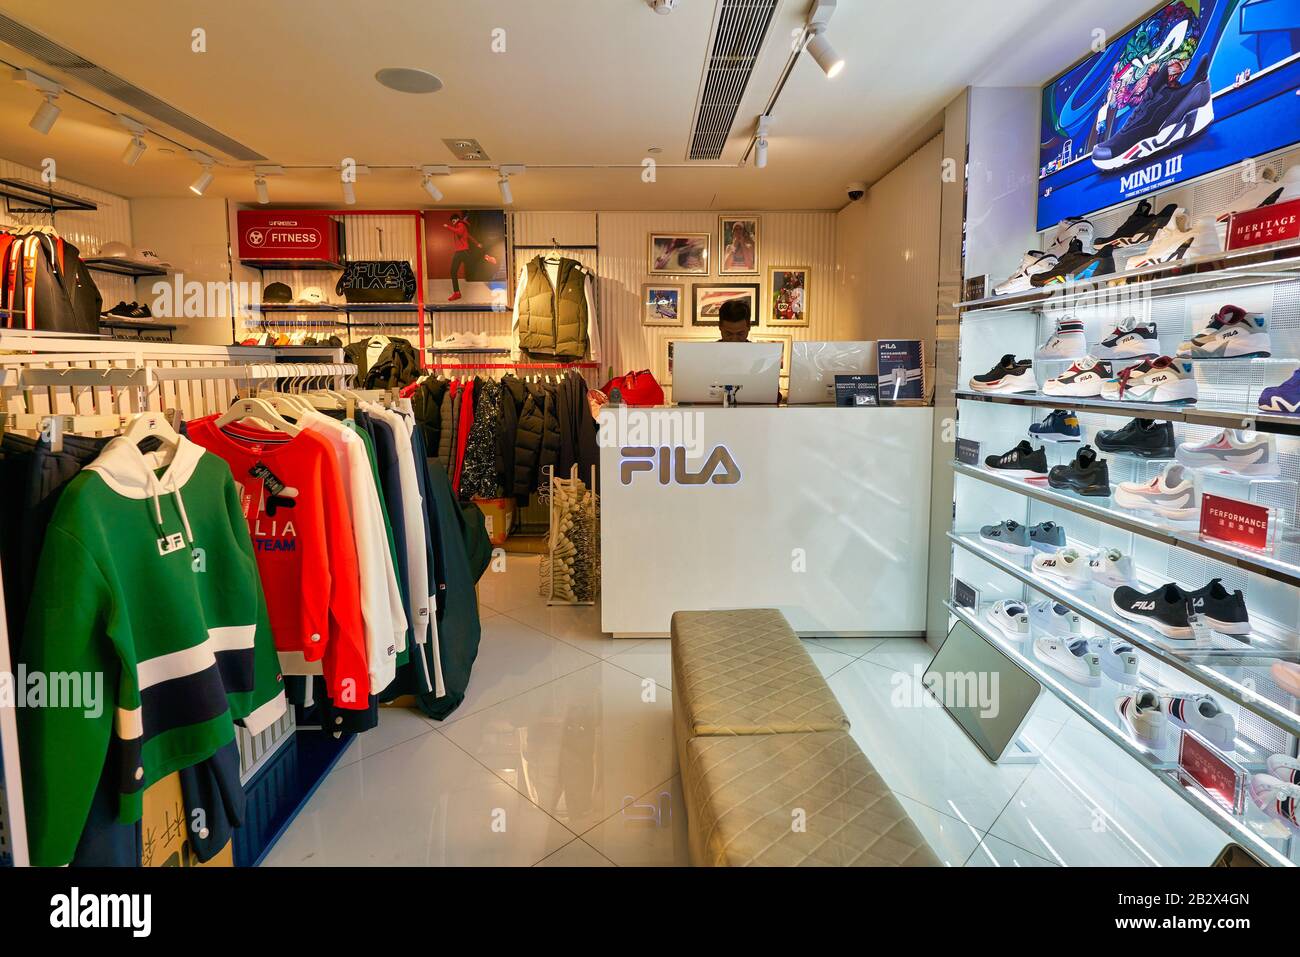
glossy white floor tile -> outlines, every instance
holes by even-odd
[[[440,732],[578,835],[588,830],[660,782],[668,780],[675,771],[670,692],[608,662],[593,660],[593,664],[447,725]]]
[[[685,810],[681,789],[680,775],[674,775],[672,779],[648,790],[582,835],[582,839],[619,866],[690,866]]]
[[[480,583],[482,639],[465,703],[444,723],[410,710],[384,708],[377,728],[357,738],[270,855],[267,864],[594,866],[688,866],[686,818],[672,735],[671,646],[667,639],[615,640],[600,631],[599,607],[548,607],[537,591],[539,562],[535,556],[510,556],[503,571],[489,571]],[[1043,695],[1024,731],[1025,740],[1043,754],[1037,766],[995,766],[916,683],[934,651],[920,639],[806,639],[805,646],[853,724],[851,732],[941,859],[950,866],[1153,865],[1208,863],[1225,841],[1222,834],[1051,694]]]
[[[531,866],[573,840],[575,835],[463,752],[437,731],[408,741],[344,767],[334,769],[268,856],[267,865],[378,866]]]
[[[572,867],[576,868],[593,867],[614,867],[613,863],[581,839],[576,839],[533,866],[538,867]]]

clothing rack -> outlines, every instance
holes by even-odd
[[[567,363],[527,363],[521,362],[499,363],[445,363],[439,362],[426,364],[425,369],[481,370],[504,369],[546,370],[593,369],[598,368],[598,363],[584,361]]]

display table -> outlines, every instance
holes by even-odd
[[[778,607],[799,635],[883,636],[922,634],[925,628],[932,423],[931,407],[857,408],[807,407],[608,409],[601,413],[601,481],[602,629],[619,637],[667,635],[674,610]]]

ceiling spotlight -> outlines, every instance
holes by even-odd
[[[143,139],[138,135],[133,135],[127,147],[122,156],[122,161],[125,165],[134,166],[142,156],[146,150],[146,145]]]
[[[58,94],[47,93],[42,104],[38,107],[29,124],[31,128],[42,134],[48,134],[61,113],[61,108],[54,104]]]
[[[436,175],[450,175],[450,167],[446,166],[427,165],[420,168],[422,173],[421,186],[436,203],[445,198],[443,193],[434,183],[432,178]]]
[[[395,91],[416,94],[436,93],[444,87],[441,79],[429,71],[412,68],[385,68],[375,72],[375,79],[382,85]]]
[[[211,184],[214,178],[211,165],[205,165],[201,174],[189,188],[194,193],[201,197]]]
[[[755,166],[759,169],[765,168],[767,161],[768,142],[767,137],[770,127],[770,117],[766,115],[761,115],[758,121],[757,135],[755,151]]]
[[[836,5],[836,0],[817,0],[808,20],[808,29],[810,37],[805,48],[823,70],[828,78],[834,78],[842,71],[845,61],[836,52],[825,36],[829,19],[833,13]]]
[[[511,175],[521,175],[526,171],[526,167],[522,165],[503,165],[498,168],[500,176],[498,183],[503,203],[509,205],[513,204],[513,197],[509,179]]]
[[[265,177],[259,174],[255,176],[255,188],[258,203],[264,205],[269,204],[270,200],[269,191]]]

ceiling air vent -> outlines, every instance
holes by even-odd
[[[716,160],[720,158],[775,12],[779,0],[720,0],[715,30],[711,43],[709,59],[695,111],[689,156],[690,160]]]
[[[146,115],[194,139],[231,158],[242,161],[262,161],[266,157],[217,131],[108,71],[3,14],[0,14],[0,43],[7,44],[50,66],[84,82],[131,108],[133,113]]]

